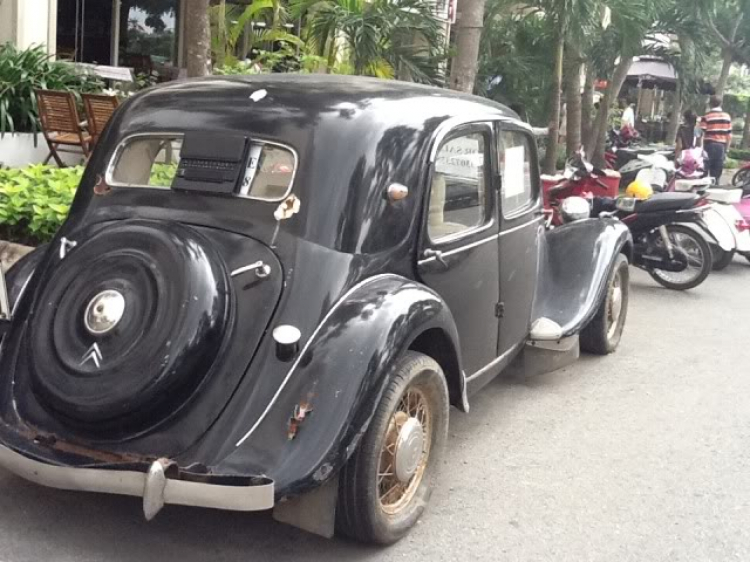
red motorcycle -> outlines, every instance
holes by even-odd
[[[560,205],[563,200],[569,197],[576,196],[589,198],[594,197],[617,197],[620,175],[615,172],[597,169],[586,160],[584,153],[580,152],[568,160],[562,181],[544,188],[544,205],[548,218],[548,225],[560,226],[564,223],[560,210]]]
[[[735,174],[732,180],[732,184],[734,187],[743,188],[744,191],[750,191],[750,162],[746,162]]]

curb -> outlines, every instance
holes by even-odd
[[[35,248],[0,240],[0,264],[3,272],[7,272],[7,270],[19,260]]]

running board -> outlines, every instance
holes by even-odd
[[[514,377],[528,378],[555,371],[576,362],[580,356],[579,335],[574,335],[554,341],[538,341],[528,340],[519,354],[510,366],[509,371]]]

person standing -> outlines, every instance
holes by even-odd
[[[635,112],[632,104],[631,104],[625,99],[620,99],[620,106],[623,111],[621,119],[621,130],[631,129],[635,130]]]
[[[732,123],[730,115],[722,110],[722,97],[713,94],[710,99],[710,111],[702,118],[701,123],[704,139],[704,149],[708,156],[708,174],[719,183],[722,177],[725,159],[731,145],[732,135]]]
[[[678,158],[682,151],[692,149],[700,145],[703,130],[699,128],[697,123],[698,119],[697,114],[691,109],[687,109],[683,115],[684,119],[678,130],[676,141],[676,153]]]

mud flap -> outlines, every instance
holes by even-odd
[[[514,360],[508,369],[511,375],[518,378],[528,378],[555,371],[565,367],[577,361],[580,355],[579,336],[573,335],[554,342],[538,341],[527,341],[522,351]]]
[[[335,530],[335,518],[339,479],[337,475],[318,488],[302,496],[279,502],[273,509],[273,518],[278,521],[326,538],[333,538]]]

